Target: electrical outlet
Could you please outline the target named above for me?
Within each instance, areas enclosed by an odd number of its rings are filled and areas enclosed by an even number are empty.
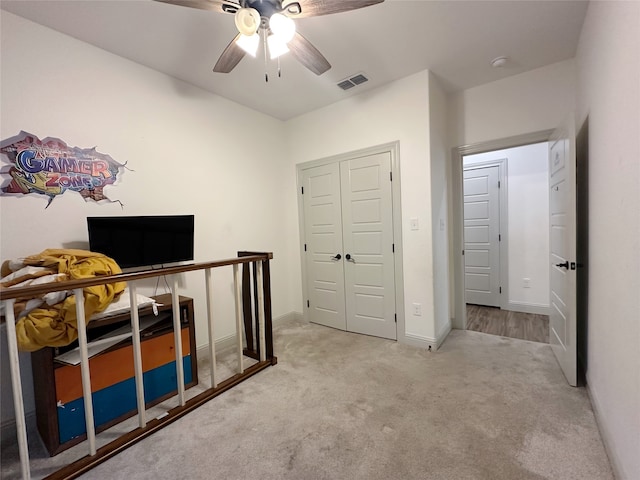
[[[523,278],[523,288],[531,288],[530,282],[530,278]]]
[[[421,305],[420,303],[413,303],[413,315],[416,316],[422,316]]]
[[[419,219],[416,217],[414,217],[410,219],[410,226],[411,230],[419,230]]]

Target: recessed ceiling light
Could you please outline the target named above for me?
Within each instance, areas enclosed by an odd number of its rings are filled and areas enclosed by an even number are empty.
[[[491,61],[491,66],[495,68],[500,68],[505,66],[509,60],[509,57],[503,56],[501,56],[496,58]]]

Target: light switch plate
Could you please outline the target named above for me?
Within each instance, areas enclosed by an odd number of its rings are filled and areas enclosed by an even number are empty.
[[[411,230],[419,230],[419,221],[417,217],[414,217],[410,219],[410,224]]]

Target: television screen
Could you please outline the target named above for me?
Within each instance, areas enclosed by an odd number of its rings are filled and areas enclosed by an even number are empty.
[[[173,215],[171,216],[128,216],[106,217],[87,217],[90,250],[101,253],[115,260],[121,268],[125,268],[158,265],[190,260],[194,260],[194,215]]]

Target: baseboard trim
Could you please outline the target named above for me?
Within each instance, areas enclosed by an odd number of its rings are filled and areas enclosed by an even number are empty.
[[[304,313],[300,312],[293,311],[277,317],[273,319],[273,321],[274,325],[284,321],[302,321],[303,319],[303,314]]]
[[[216,340],[215,343],[216,352],[235,347],[236,343],[236,335],[235,333]],[[289,320],[302,320],[303,314],[300,312],[293,311],[274,318],[272,321],[274,325]],[[196,352],[198,359],[209,359],[209,343],[197,347]]]
[[[436,335],[437,347],[435,348],[439,349],[442,344],[452,330],[452,326],[451,321],[447,321],[440,329],[437,333]]]
[[[435,338],[426,336],[409,333],[406,333],[398,338],[399,343],[405,344],[434,351],[438,349],[451,331],[452,327],[451,322],[447,321],[436,334]]]
[[[405,333],[405,334],[398,337],[398,342],[404,344],[424,349],[430,349],[434,352],[437,348],[437,342],[435,338],[419,335],[409,333]]]
[[[509,301],[504,310],[512,311],[535,314],[549,315],[549,305],[532,303],[524,302],[519,302]]]
[[[588,371],[586,377],[586,390],[590,400],[600,435],[614,475],[617,480],[629,480],[632,478],[625,474],[621,461],[617,454],[613,444],[611,432],[607,427],[601,414],[602,410],[601,404],[595,392],[591,387],[591,384]]]

